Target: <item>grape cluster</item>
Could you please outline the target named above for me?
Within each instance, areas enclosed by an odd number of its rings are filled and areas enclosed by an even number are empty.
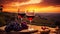
[[[19,23],[15,22],[13,22],[9,23],[7,26],[6,24],[5,30],[6,32],[15,31],[20,31],[24,29],[28,29],[28,27],[26,23],[27,22],[22,22],[21,25]]]

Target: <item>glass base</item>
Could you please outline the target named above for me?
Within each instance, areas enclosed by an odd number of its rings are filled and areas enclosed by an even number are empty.
[[[34,28],[28,28],[29,32],[30,31],[34,30]]]

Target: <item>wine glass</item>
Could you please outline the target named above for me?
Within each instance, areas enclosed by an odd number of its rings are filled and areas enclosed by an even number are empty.
[[[32,21],[35,15],[34,11],[27,11],[26,14],[27,19],[31,22],[29,23],[31,24]],[[33,26],[30,25],[28,31],[29,30],[33,30],[35,29],[31,28]]]
[[[25,12],[23,11],[18,11],[18,20],[20,17],[21,21],[22,22],[24,15],[25,17]]]

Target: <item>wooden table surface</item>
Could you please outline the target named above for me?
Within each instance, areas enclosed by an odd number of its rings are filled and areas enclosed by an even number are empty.
[[[40,31],[42,31],[41,27],[43,26],[41,26],[32,25],[29,27],[34,28],[34,30],[38,30],[39,31],[35,33],[37,34],[40,34]],[[55,31],[55,28],[48,27],[52,33],[52,31]],[[3,29],[7,26],[2,26],[4,27],[0,27],[1,30],[5,30]],[[29,30],[23,30],[21,31],[20,32],[24,31],[23,32],[25,31],[26,32]],[[31,27],[31,26],[32,26],[33,27]]]

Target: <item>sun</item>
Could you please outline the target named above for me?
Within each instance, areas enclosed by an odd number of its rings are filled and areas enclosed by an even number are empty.
[[[26,10],[30,11],[31,12],[35,11],[36,12],[37,10],[38,12],[40,7],[32,5],[31,5],[27,7],[26,6]]]

